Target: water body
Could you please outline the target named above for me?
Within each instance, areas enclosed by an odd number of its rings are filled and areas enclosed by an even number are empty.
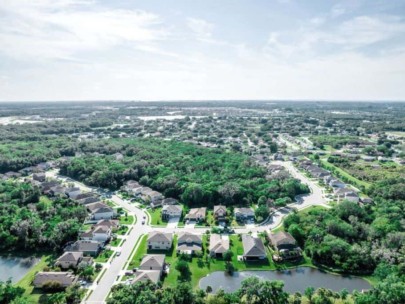
[[[24,277],[24,276],[33,266],[39,262],[39,259],[31,258],[4,257],[0,256],[0,281],[6,281],[9,279],[11,279],[13,283],[17,282]]]
[[[207,286],[211,286],[214,292],[220,289],[222,289],[227,292],[231,292],[236,291],[240,287],[243,280],[251,276],[255,276],[263,280],[277,280],[284,281],[284,290],[290,293],[300,292],[303,293],[307,287],[313,287],[316,289],[322,287],[335,291],[340,291],[344,288],[350,292],[356,290],[360,291],[364,289],[371,289],[370,285],[366,280],[356,277],[337,275],[332,274],[316,269],[308,267],[298,267],[300,268],[280,271],[247,271],[235,272],[233,276],[229,276],[225,272],[221,271],[214,272],[205,277],[200,280],[199,285],[201,289],[205,290]]]

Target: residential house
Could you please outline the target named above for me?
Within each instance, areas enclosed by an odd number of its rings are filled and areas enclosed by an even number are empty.
[[[287,232],[281,231],[283,232],[273,233],[269,233],[269,238],[271,243],[273,247],[274,248],[278,250],[285,249],[292,249],[296,247],[297,247],[297,243],[295,239]]]
[[[172,218],[180,218],[182,214],[182,206],[180,205],[164,205],[162,209],[162,220],[168,220]]]
[[[165,255],[161,254],[157,254],[151,255],[149,254],[144,256],[139,267],[139,271],[135,271],[135,277],[133,281],[133,284],[140,281],[150,281],[154,283],[158,283],[162,275],[165,268]]]
[[[92,241],[86,240],[79,240],[75,242],[74,243],[67,246],[64,251],[68,251],[81,252],[85,255],[93,256],[97,256],[99,252],[100,252],[102,248],[102,244],[100,242],[91,240]]]
[[[213,214],[216,221],[220,221],[218,222],[224,221],[226,220],[227,210],[226,206],[221,205],[217,205],[215,206],[214,207]]]
[[[251,208],[235,208],[234,210],[234,214],[237,221],[242,222],[253,222],[255,217],[254,210]]]
[[[76,187],[70,187],[72,188],[67,188],[65,192],[66,196],[72,199],[76,199],[79,194],[81,194],[81,192],[80,188]]]
[[[164,196],[160,193],[149,188],[145,190],[142,190],[142,199],[145,201],[150,203],[151,204],[155,204],[159,201],[163,200]]]
[[[353,190],[349,188],[337,188],[334,192],[334,194],[338,200],[338,201],[345,200],[349,200],[354,202],[358,202],[359,200],[358,194]]]
[[[179,253],[183,253],[192,254],[196,252],[197,251],[201,251],[202,249],[202,237],[199,235],[183,231],[178,234],[177,251]]]
[[[94,203],[101,203],[100,199],[99,198],[94,196],[90,196],[90,197],[83,198],[81,199],[77,199],[77,196],[75,200],[79,203],[83,205],[86,205]]]
[[[105,219],[101,219],[103,220],[99,220],[93,227],[104,226],[106,226],[110,228],[111,230],[112,231],[117,228],[118,228],[120,224],[119,225],[119,220]]]
[[[143,186],[138,183],[139,182],[133,180],[128,180],[123,188],[123,190],[129,193],[129,194],[136,195],[141,194],[143,187]]]
[[[168,205],[174,205],[178,204],[178,201],[176,199],[172,198],[164,198],[162,202],[163,206]]]
[[[206,207],[201,207],[203,208],[194,208],[190,209],[188,213],[185,218],[188,221],[202,222],[205,221],[206,215]]]
[[[209,248],[210,256],[217,257],[222,257],[224,253],[230,249],[230,244],[229,237],[218,234],[211,234],[210,237],[210,241]]]
[[[93,203],[86,205],[87,210],[91,213],[90,218],[94,220],[107,219],[111,219],[116,215],[114,209],[105,204],[100,202],[95,202],[97,203]]]
[[[148,234],[148,240],[147,238],[148,245],[148,249],[155,250],[170,250],[172,246],[173,238],[173,237],[172,233],[153,231]]]
[[[35,276],[34,280],[33,281],[33,285],[37,288],[41,288],[45,285],[49,284],[50,283],[59,283],[60,286],[65,288],[70,286],[76,283],[77,279],[75,275],[70,272],[38,272]]]
[[[330,180],[328,185],[331,187],[336,188],[342,188],[346,187],[346,184],[341,181],[337,179],[334,179]]]
[[[41,183],[40,188],[42,193],[46,195],[51,195],[51,189],[59,185],[59,183],[57,181],[53,180],[52,181],[44,182]]]
[[[65,197],[66,188],[60,185],[56,185],[58,186],[51,187],[49,193],[50,195],[55,196]]]
[[[261,260],[266,258],[266,253],[264,245],[261,239],[257,237],[252,237],[254,236],[244,234],[243,236],[242,234],[242,242],[244,251],[243,255],[243,259],[246,260]]]
[[[75,268],[76,268],[79,263],[83,257],[83,252],[73,252],[67,251],[69,252],[64,252],[56,261],[55,265],[60,267],[64,269]]]
[[[111,237],[112,230],[110,227],[102,225],[96,225],[89,230],[80,234],[79,237],[81,240],[96,241],[103,243],[108,241]]]
[[[34,173],[33,176],[33,180],[40,182],[45,182],[46,178],[46,177],[45,173]]]

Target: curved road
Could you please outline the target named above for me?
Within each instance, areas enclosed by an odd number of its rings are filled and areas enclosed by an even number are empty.
[[[183,231],[187,231],[201,234],[210,229],[209,227],[197,228],[176,228],[160,227],[153,228],[146,224],[142,225],[145,216],[147,218],[147,213],[127,201],[122,199],[116,195],[105,190],[87,186],[82,183],[57,175],[57,171],[50,171],[46,174],[60,179],[73,182],[82,189],[86,191],[95,191],[109,195],[111,195],[110,199],[119,206],[127,210],[129,215],[134,215],[137,220],[135,224],[130,226],[132,230],[124,237],[125,241],[121,247],[121,252],[120,256],[115,256],[105,267],[105,272],[101,279],[90,288],[92,291],[87,300],[82,303],[89,304],[100,304],[104,303],[112,287],[121,275],[127,262],[133,253],[134,246],[142,235],[147,233],[152,230],[176,233]],[[292,207],[300,210],[316,205],[330,208],[324,196],[322,188],[315,182],[311,180],[296,169],[291,162],[281,161],[274,161],[273,163],[284,166],[290,173],[294,177],[310,187],[311,193],[297,197],[296,202],[292,203],[286,207],[276,210],[264,224],[243,228],[239,228],[235,229],[235,233],[262,232],[273,229],[281,225],[283,218],[292,212]]]

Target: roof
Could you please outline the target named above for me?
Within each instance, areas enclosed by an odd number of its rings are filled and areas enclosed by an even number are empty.
[[[83,257],[83,253],[81,252],[73,252],[69,251],[64,253],[56,260],[59,262],[77,262]]]
[[[261,239],[259,238],[253,237],[250,235],[242,235],[242,240],[244,251],[244,255],[247,256],[261,256],[266,255],[264,245]]]
[[[172,213],[177,213],[175,212],[181,213],[182,211],[182,206],[180,205],[164,205],[162,209],[162,213],[164,211]]]
[[[234,211],[235,215],[236,213],[240,213],[246,216],[246,215],[250,216],[254,216],[254,210],[251,208],[235,208]]]
[[[74,283],[76,279],[76,277],[70,272],[40,272],[35,275],[35,277],[33,283],[36,286],[41,286],[48,282],[54,282],[54,281],[58,282],[63,286],[68,286]]]
[[[151,267],[156,269],[157,268],[161,268],[162,270],[165,262],[165,255],[163,254],[148,254],[144,256],[139,267],[139,269],[144,270],[149,270]]]
[[[108,226],[100,225],[98,225],[94,227],[93,233],[108,233],[110,231],[110,227]]]
[[[176,199],[172,198],[165,198],[163,201],[163,205],[170,205],[177,204],[178,201]]]
[[[211,234],[210,237],[210,241],[209,250],[214,252],[217,253],[223,253],[230,249],[229,243],[230,245],[230,243],[228,238],[224,238],[224,237],[218,234]]]
[[[194,243],[201,244],[202,242],[202,237],[199,235],[188,232],[185,232],[183,231],[178,234],[178,244],[185,243]]]
[[[214,214],[218,212],[219,211],[224,211],[226,213],[227,211],[226,206],[221,205],[218,205],[214,206]]]
[[[90,241],[80,240],[69,246],[67,251],[72,251],[91,252],[97,252],[101,246],[100,242],[94,241]]]
[[[148,237],[148,242],[172,242],[173,238],[173,235],[170,233],[161,232],[155,231],[151,231],[153,232],[149,232]]]
[[[204,218],[206,215],[206,207],[201,207],[203,208],[194,208],[190,209],[190,210],[187,215],[187,218]]]
[[[143,281],[148,281],[148,280],[154,283],[158,283],[160,279],[160,271],[156,270],[149,270],[147,271],[143,270],[135,273],[135,277],[132,283],[135,284],[136,282]]]
[[[106,226],[111,228],[112,227],[118,227],[119,225],[119,221],[117,220],[105,219],[101,219],[103,220],[99,220],[95,226],[95,227],[100,226]]]
[[[270,233],[269,236],[270,240],[273,245],[277,247],[281,245],[294,245],[296,244],[296,240],[287,232],[282,231],[274,234]]]

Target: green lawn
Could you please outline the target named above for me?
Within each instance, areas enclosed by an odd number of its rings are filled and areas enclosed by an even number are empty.
[[[119,238],[115,238],[117,239],[112,240],[110,243],[111,246],[115,247],[119,247],[123,239]]]
[[[130,225],[134,223],[134,216],[130,215],[126,216],[124,215],[119,218],[119,221],[121,225]]]
[[[128,226],[121,226],[116,230],[114,230],[114,233],[118,235],[125,235],[129,228]]]
[[[132,269],[139,266],[142,259],[145,254],[146,254],[147,250],[147,235],[145,235],[141,237],[140,241],[139,246],[136,251],[132,259],[128,265],[127,269]],[[137,245],[138,244],[135,244],[135,248]]]
[[[113,251],[111,250],[106,250],[102,251],[94,260],[96,263],[106,263],[113,253]]]
[[[165,227],[167,226],[167,222],[162,221],[161,216],[161,212],[162,208],[156,208],[152,209],[148,209],[147,212],[149,214],[150,218],[150,225],[154,226]]]
[[[338,173],[339,177],[345,178],[350,183],[357,187],[361,187],[362,186],[366,188],[366,189],[370,187],[371,185],[370,183],[360,180],[354,177],[345,171],[338,167],[328,162],[327,159],[321,159],[321,161],[325,169]]]
[[[30,269],[28,273],[18,282],[17,281],[16,285],[25,289],[25,293],[24,294],[28,299],[29,303],[36,304],[36,303],[40,303],[40,299],[46,294],[44,293],[43,293],[41,289],[33,288],[35,287],[31,284],[34,278],[36,273],[43,270],[48,264],[52,259],[52,255],[44,255],[38,263]]]

